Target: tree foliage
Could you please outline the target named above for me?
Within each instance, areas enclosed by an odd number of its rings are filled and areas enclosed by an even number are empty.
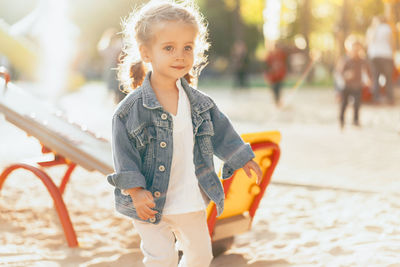
[[[211,61],[216,57],[224,57],[229,60],[233,44],[236,39],[234,35],[235,30],[234,27],[236,0],[225,0],[221,1],[209,0],[202,0],[198,1],[201,11],[205,16],[209,24],[209,35],[212,45],[211,50],[210,48]],[[259,43],[263,41],[262,28],[262,10],[257,10],[262,0],[247,1],[241,0],[240,2],[241,18],[243,22],[243,28],[244,40],[252,57]],[[250,18],[250,13],[253,12],[255,18]],[[260,12],[259,16],[256,15]]]
[[[294,45],[294,40],[300,36],[304,37],[307,41],[311,51],[333,52],[338,49],[338,32],[345,30],[347,34],[355,33],[359,35],[364,35],[371,21],[372,17],[383,13],[383,1],[373,0],[280,0],[282,5],[281,10],[281,24],[280,22],[281,39],[288,45]],[[264,8],[265,0],[199,0],[202,10],[209,22],[210,33],[210,37],[212,41],[213,47],[210,53],[229,58],[230,50],[235,39],[233,25],[234,11],[238,4],[240,5],[240,13],[242,21],[244,25],[245,41],[249,48],[249,51],[254,54],[257,47],[263,46],[264,39],[262,26],[264,22],[262,14]]]

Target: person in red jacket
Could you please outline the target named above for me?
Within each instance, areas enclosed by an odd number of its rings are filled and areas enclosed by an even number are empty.
[[[280,93],[283,82],[286,75],[287,69],[286,60],[287,56],[285,52],[278,44],[274,44],[272,49],[267,56],[265,61],[266,65],[266,69],[264,74],[264,78],[270,83],[272,89],[273,89],[275,103],[279,108],[281,105],[281,93]]]

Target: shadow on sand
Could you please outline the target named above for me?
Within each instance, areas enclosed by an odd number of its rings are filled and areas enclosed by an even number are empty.
[[[226,254],[219,256],[212,261],[211,267],[217,267],[230,266],[233,262],[235,263],[234,267],[286,267],[291,266],[289,262],[283,259],[273,260],[267,261],[269,260],[263,260],[252,262],[251,261],[244,258],[243,255],[239,254]]]

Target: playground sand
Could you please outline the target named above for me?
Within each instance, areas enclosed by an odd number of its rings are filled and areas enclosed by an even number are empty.
[[[400,210],[400,168],[398,162],[400,158],[400,136],[397,131],[400,109],[393,107],[380,107],[364,106],[361,112],[363,128],[359,129],[349,126],[342,132],[337,127],[337,104],[331,91],[304,89],[296,95],[286,92],[287,105],[281,110],[274,109],[269,93],[261,90],[238,91],[234,92],[227,90],[207,91],[230,117],[239,132],[278,130],[282,132],[282,156],[272,180],[256,214],[251,231],[235,236],[235,241],[231,249],[213,260],[212,267],[227,266],[277,267],[296,266],[400,266],[400,230],[399,226]],[[79,242],[79,248],[68,248],[50,196],[40,181],[23,171],[17,171],[6,182],[0,196],[0,266],[142,266],[142,255],[139,248],[140,240],[129,219],[115,212],[111,187],[107,183],[104,176],[96,172],[89,172],[79,167],[74,172],[64,195]],[[95,129],[108,139],[110,135],[110,115],[114,106],[104,88],[100,84],[87,85],[81,92],[67,96],[60,100],[61,107],[76,121],[87,125],[89,129]],[[0,131],[2,138],[0,153],[0,165],[2,169],[10,163],[40,156],[40,146],[38,142],[1,118]],[[65,168],[54,167],[49,170],[51,177],[61,177]],[[80,106],[87,106],[84,111],[76,109]]]

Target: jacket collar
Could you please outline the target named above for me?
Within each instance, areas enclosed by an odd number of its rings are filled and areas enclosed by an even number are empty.
[[[151,72],[148,72],[142,84],[142,92],[143,102],[143,106],[149,109],[155,109],[160,108],[162,107],[160,103],[158,101],[154,92],[154,91],[151,86],[150,80]]]
[[[186,93],[191,104],[192,110],[199,114],[206,111],[214,106],[214,104],[211,99],[202,93],[195,89],[191,87],[185,78],[181,78],[181,82],[182,86]],[[157,99],[153,89],[150,82],[151,70],[146,75],[146,76],[142,84],[142,88],[143,106],[149,109],[163,108]]]

